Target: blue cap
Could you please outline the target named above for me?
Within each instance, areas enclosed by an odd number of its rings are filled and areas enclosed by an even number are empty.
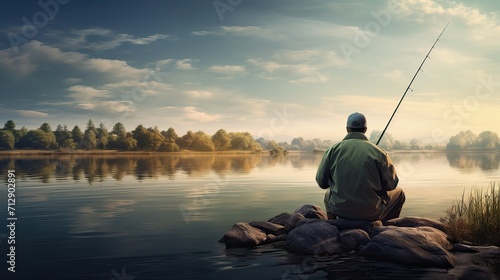
[[[350,115],[347,120],[347,127],[352,128],[366,128],[366,119],[364,115],[360,113],[357,112]]]

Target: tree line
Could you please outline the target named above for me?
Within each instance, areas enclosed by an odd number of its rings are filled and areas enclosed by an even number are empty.
[[[138,150],[174,152],[182,150],[207,151],[245,150],[258,152],[262,150],[261,145],[255,141],[251,134],[247,132],[227,132],[221,129],[211,136],[201,131],[194,132],[190,131],[180,137],[173,128],[161,131],[156,127],[147,128],[140,124],[132,131],[127,131],[122,123],[116,123],[110,132],[102,122],[97,128],[92,120],[88,121],[84,131],[76,124],[71,130],[65,125],[58,125],[54,132],[48,123],[44,123],[37,129],[29,130],[24,127],[17,130],[14,121],[8,120],[0,131],[0,148],[4,150],[30,148],[37,149],[65,149],[69,150],[78,149],[92,150],[97,149]]]
[[[500,139],[497,133],[490,131],[483,131],[478,134],[473,133],[470,129],[466,131],[462,131],[455,135],[451,137],[446,147],[450,150],[459,149],[500,149]]]
[[[254,139],[249,132],[227,132],[223,129],[219,129],[215,134],[209,135],[201,131],[194,132],[188,131],[185,135],[179,136],[173,128],[161,131],[156,127],[145,127],[139,124],[133,131],[127,131],[122,123],[116,123],[110,132],[102,122],[97,128],[92,120],[88,121],[84,131],[76,124],[71,130],[65,125],[58,125],[54,132],[48,123],[43,123],[39,128],[30,130],[24,127],[17,129],[14,121],[8,120],[0,131],[0,149],[4,150],[29,148],[38,149],[64,149],[68,150],[79,149],[92,150],[96,149],[139,150],[173,152],[182,150],[207,151],[247,150],[257,152],[267,149],[275,153],[282,153],[287,150],[307,150],[326,149],[336,143],[332,141],[316,138],[307,140],[302,137],[295,138],[290,142],[278,142],[262,138]],[[500,140],[498,135],[491,131],[484,131],[477,135],[468,130],[460,132],[456,135],[451,137],[446,145],[446,149],[496,149],[500,148]],[[442,146],[422,143],[421,139],[413,139],[409,142],[395,140],[390,133],[386,133],[380,142],[380,146],[387,150],[423,150],[442,149]],[[374,143],[380,138],[381,131],[372,131],[369,137],[370,141]]]

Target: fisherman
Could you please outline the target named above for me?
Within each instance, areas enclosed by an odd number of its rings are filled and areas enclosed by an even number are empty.
[[[342,141],[331,147],[326,151],[318,168],[316,178],[318,185],[323,189],[327,189],[324,200],[329,220],[337,217],[352,220],[363,220],[367,221],[380,220],[384,223],[391,219],[399,217],[402,208],[405,201],[405,195],[401,188],[396,188],[399,180],[391,160],[386,151],[370,142],[365,135],[367,129],[365,115],[356,112],[350,115],[347,120],[347,135]]]

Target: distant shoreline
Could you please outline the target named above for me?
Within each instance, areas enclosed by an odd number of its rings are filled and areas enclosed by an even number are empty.
[[[242,150],[214,151],[201,151],[183,150],[176,152],[143,151],[130,151],[108,150],[48,150],[23,149],[19,150],[0,150],[0,156],[37,156],[78,155],[201,155],[206,154],[210,155],[217,154],[225,155],[242,154],[269,154],[269,150],[263,150],[259,152]],[[439,150],[389,150],[388,153],[464,153],[500,153],[500,149],[474,149],[452,150],[441,149]],[[319,154],[324,153],[324,151],[316,150],[315,151],[309,150],[305,151],[299,150],[288,150],[287,153],[315,153]]]
[[[6,150],[4,151],[0,151],[0,156],[5,155],[15,156],[20,155],[48,155],[52,156],[57,155],[179,155],[202,154],[254,154],[269,153],[269,151],[265,151],[259,152],[240,150],[218,151],[198,151],[184,150],[176,152],[143,151],[130,151],[108,150],[74,150],[70,151],[60,150]]]

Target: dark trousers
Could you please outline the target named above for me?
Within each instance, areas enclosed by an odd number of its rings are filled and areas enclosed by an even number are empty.
[[[405,202],[405,194],[401,188],[397,188],[395,189],[387,192],[387,194],[390,198],[387,205],[380,218],[380,219],[384,225],[387,221],[396,218],[400,217],[400,213]]]
[[[405,192],[399,187],[394,190],[387,192],[389,199],[385,209],[379,218],[382,222],[384,224],[389,220],[399,217],[403,206],[405,202]],[[333,213],[327,211],[328,219],[335,219],[338,217]]]

